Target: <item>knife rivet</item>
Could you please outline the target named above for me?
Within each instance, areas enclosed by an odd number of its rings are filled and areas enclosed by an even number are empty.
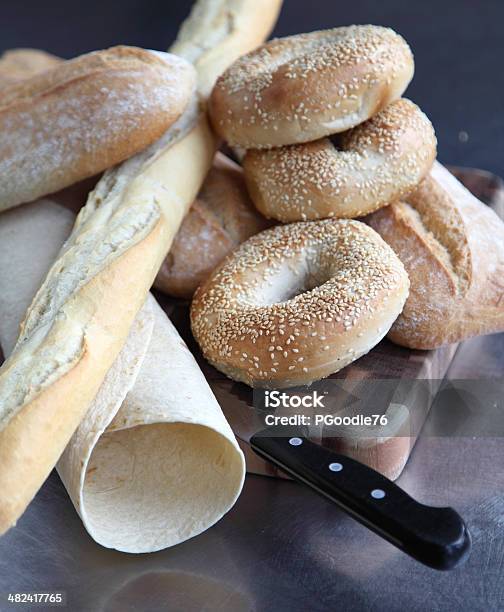
[[[292,437],[294,438],[289,439],[289,444],[293,446],[300,446],[303,442],[301,438],[297,437]]]
[[[343,469],[343,465],[340,463],[335,462],[329,464],[329,470],[333,472],[339,472]]]
[[[386,496],[385,491],[384,491],[380,489],[375,489],[371,491],[371,496],[375,499],[382,499]]]

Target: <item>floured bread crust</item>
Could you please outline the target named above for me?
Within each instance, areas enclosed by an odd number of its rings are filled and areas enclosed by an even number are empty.
[[[53,68],[61,62],[59,58],[51,54],[41,50],[26,48],[20,48],[7,51],[0,56],[0,89],[13,83],[30,77],[37,73]]]
[[[155,54],[146,50],[129,47],[117,47],[95,52],[56,65],[50,69],[3,88],[0,104],[0,210],[33,200],[103,171],[147,147],[164,133],[182,113],[191,98],[195,82],[194,71],[190,64],[171,54]]]

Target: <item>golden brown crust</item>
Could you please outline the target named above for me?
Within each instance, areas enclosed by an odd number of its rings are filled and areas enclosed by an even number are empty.
[[[52,68],[59,64],[61,60],[55,56],[41,50],[20,48],[8,50],[0,56],[0,87],[4,87],[11,84]]]
[[[196,289],[231,251],[249,237],[268,227],[270,223],[258,214],[249,198],[240,167],[219,152],[198,196],[184,220],[170,250],[156,278],[155,287],[173,296],[190,299]]]
[[[264,231],[246,241],[228,257],[196,292],[191,309],[191,322],[193,333],[207,359],[229,377],[256,387],[286,387],[307,384],[336,372],[369,351],[386,333],[402,309],[408,293],[408,277],[399,259],[380,237],[362,222],[346,220],[324,220],[279,226]]]
[[[367,220],[392,247],[402,260],[411,280],[410,294],[403,311],[389,333],[389,338],[398,344],[417,349],[431,349],[476,335],[504,331],[504,224],[494,212],[475,198],[442,166],[436,162],[431,173],[407,202],[398,202],[371,215]]]
[[[369,120],[343,135],[337,146],[329,139],[267,150],[248,150],[243,162],[248,188],[256,207],[267,217],[286,222],[334,217],[339,218],[353,218],[363,216],[411,192],[429,171],[436,156],[436,140],[434,130],[429,120],[413,102],[402,99],[392,103]]]
[[[370,117],[401,96],[413,75],[413,60],[411,52],[405,40],[390,29],[377,26],[350,26],[273,40],[235,62],[218,80],[210,98],[209,110],[215,130],[232,145],[247,148],[265,148],[311,141],[352,128]]]
[[[192,66],[175,56],[166,54],[162,57],[151,52],[135,48],[117,47],[108,50],[91,53],[60,64],[54,68],[12,85],[3,91],[0,109],[0,170],[1,182],[0,211],[58,190],[109,168],[143,149],[162,135],[179,116],[187,105],[195,84]]]

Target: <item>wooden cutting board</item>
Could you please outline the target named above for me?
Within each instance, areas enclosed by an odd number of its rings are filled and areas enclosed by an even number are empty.
[[[392,479],[397,478],[406,464],[439,386],[448,369],[457,349],[457,344],[432,351],[416,351],[397,346],[385,339],[368,354],[320,384],[317,389],[325,389],[332,398],[332,413],[351,415],[357,413],[388,415],[389,426],[385,431],[381,431],[379,426],[371,431],[369,437],[364,437],[361,429],[357,434],[354,427],[344,427],[337,430],[322,430],[318,438],[322,444],[366,463]],[[168,297],[156,291],[156,296],[197,359],[225,414],[252,406],[253,394],[249,386],[231,381],[204,360],[190,332],[188,304]],[[493,207],[504,217],[504,187],[501,178],[480,170],[451,168],[452,172],[480,199]],[[245,443],[241,443],[247,462],[247,470],[252,473],[281,477],[285,477],[281,472],[255,455]]]

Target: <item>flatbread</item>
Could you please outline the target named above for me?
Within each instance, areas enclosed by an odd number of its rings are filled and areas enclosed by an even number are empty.
[[[232,507],[242,488],[245,471],[244,458],[213,394],[191,353],[151,294],[136,318],[124,347],[108,374],[81,424],[58,462],[57,469],[88,532],[100,545],[131,553],[151,552],[175,545],[204,531],[216,522]],[[3,213],[0,217],[0,342],[6,356],[16,343],[19,326],[27,307],[73,225],[74,214],[49,200],[43,200]]]

